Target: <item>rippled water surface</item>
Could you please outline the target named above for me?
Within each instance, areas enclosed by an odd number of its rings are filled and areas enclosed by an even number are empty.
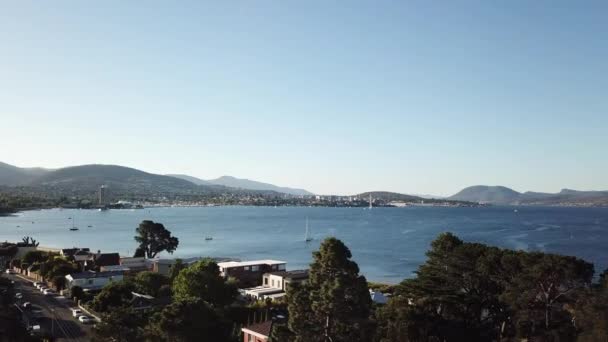
[[[107,252],[116,251],[124,255],[132,254],[136,246],[133,236],[138,223],[144,219],[150,219],[164,224],[181,242],[174,255],[179,257],[200,256],[236,257],[243,259],[273,258],[287,261],[289,269],[306,267],[311,262],[311,253],[324,237],[335,236],[343,240],[350,248],[363,273],[371,280],[395,283],[410,275],[425,258],[425,252],[433,238],[440,232],[451,231],[467,241],[476,241],[509,248],[544,251],[575,255],[595,263],[596,272],[608,268],[608,208],[574,208],[518,207],[516,212],[512,207],[457,208],[425,207],[363,209],[359,208],[257,207],[196,207],[192,208],[154,208],[138,210],[111,210],[103,212],[88,210],[58,210],[26,211],[10,217],[0,217],[0,241],[20,241],[23,236],[32,236],[47,247],[86,247]],[[306,216],[314,240],[308,244],[304,242]],[[72,224],[72,218],[79,231],[68,231]],[[213,236],[213,241],[204,241],[207,235]]]

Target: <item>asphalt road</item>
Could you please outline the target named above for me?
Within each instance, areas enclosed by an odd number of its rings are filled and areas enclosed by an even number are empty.
[[[90,341],[92,336],[91,325],[87,325],[80,323],[77,319],[73,317],[70,308],[76,305],[70,300],[57,296],[44,296],[39,290],[34,287],[32,282],[14,274],[7,275],[8,278],[15,281],[15,293],[22,292],[23,298],[17,301],[20,305],[25,302],[29,302],[33,304],[33,310],[40,310],[39,315],[41,324],[44,330],[52,332],[58,341],[83,342]]]

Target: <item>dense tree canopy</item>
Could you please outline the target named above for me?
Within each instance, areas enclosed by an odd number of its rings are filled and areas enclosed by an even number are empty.
[[[167,276],[154,272],[146,271],[138,273],[134,278],[133,282],[135,286],[135,291],[139,293],[150,295],[154,297],[159,297],[159,294],[161,294],[161,290],[165,286],[170,284],[170,280]]]
[[[111,283],[105,286],[100,293],[96,295],[94,299],[91,303],[93,309],[99,312],[106,312],[112,309],[127,306],[133,297],[132,292],[136,289],[132,282],[120,281]]]
[[[163,224],[147,220],[143,220],[136,230],[137,234],[134,238],[139,244],[139,249],[144,251],[145,258],[154,258],[159,253],[165,251],[172,254],[176,249],[179,243],[178,238],[171,236],[171,232],[165,228]]]
[[[181,270],[173,282],[173,295],[176,300],[201,299],[214,306],[222,306],[227,305],[233,302],[237,294],[236,286],[221,277],[218,265],[212,259],[204,259],[193,264],[188,267]]]
[[[178,300],[168,306],[159,313],[153,316],[149,324],[146,329],[146,335],[150,341],[177,342],[216,341],[229,341],[231,334],[231,324],[227,322],[207,303],[199,299],[190,298],[185,300]]]
[[[377,312],[379,326],[377,340],[382,341],[415,341],[432,339],[450,341],[485,341],[529,338],[542,340],[556,338],[563,340],[574,340],[577,328],[572,324],[574,306],[577,296],[590,286],[594,266],[577,258],[543,253],[505,250],[476,243],[465,243],[450,233],[440,235],[432,244],[425,263],[420,266],[416,277],[403,282],[389,304]]]

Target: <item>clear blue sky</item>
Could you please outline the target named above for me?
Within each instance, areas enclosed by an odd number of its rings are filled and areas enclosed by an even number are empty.
[[[557,191],[563,187],[579,189],[608,189],[608,1],[212,1],[105,1],[4,2],[0,7],[0,160],[14,165],[57,167],[89,163],[119,164],[159,173],[184,173],[207,179],[226,174],[308,189],[314,192],[348,194],[372,190],[448,195],[473,184],[502,184],[518,190]]]

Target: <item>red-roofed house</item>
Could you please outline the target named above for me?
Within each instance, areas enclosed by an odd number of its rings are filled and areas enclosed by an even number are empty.
[[[273,322],[269,319],[268,321],[250,325],[241,329],[243,333],[243,342],[267,342],[269,338],[271,331]]]

